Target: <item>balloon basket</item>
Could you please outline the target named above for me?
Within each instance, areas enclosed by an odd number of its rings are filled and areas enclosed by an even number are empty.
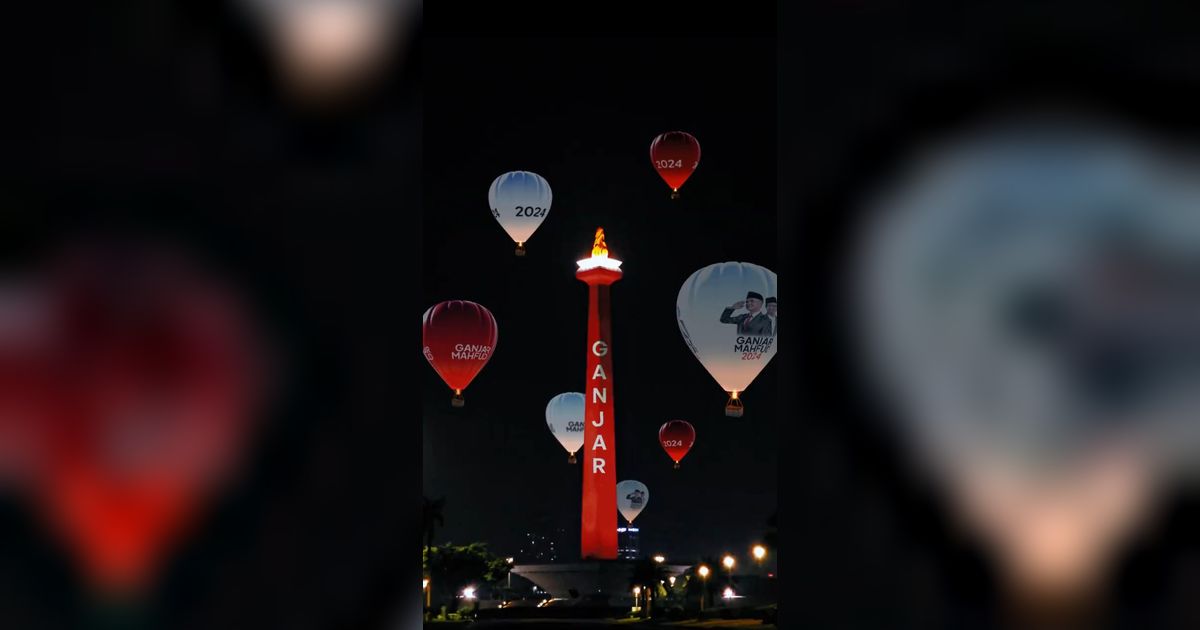
[[[676,470],[680,469],[680,464],[679,462],[675,462],[673,468]]]
[[[575,453],[571,453],[569,457],[568,462],[570,464],[576,464],[577,462],[576,456]]]
[[[725,414],[727,417],[740,418],[743,414],[743,404],[741,400],[732,396],[727,403],[725,410]]]
[[[451,402],[451,406],[455,408],[462,408],[465,404],[465,400],[459,392],[453,395]]]
[[[680,198],[680,194],[677,190],[673,190],[670,196],[671,200],[676,200]]]
[[[526,254],[526,250],[523,243],[519,243],[516,248],[515,255],[519,257],[524,257]]]

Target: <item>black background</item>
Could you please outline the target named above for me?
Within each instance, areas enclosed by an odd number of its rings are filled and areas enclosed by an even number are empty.
[[[420,185],[419,40],[400,47],[407,58],[370,94],[335,109],[303,109],[285,97],[256,36],[230,3],[125,2],[113,5],[21,3],[5,21],[5,165],[2,178],[4,257],[15,265],[35,265],[72,237],[102,233],[173,242],[242,290],[281,354],[283,386],[248,451],[237,484],[215,502],[163,572],[163,580],[144,605],[119,612],[91,602],[59,546],[17,500],[5,499],[0,516],[0,625],[6,628],[372,628],[419,608],[418,505],[420,454],[411,373],[402,358],[416,336],[413,313],[419,265]]]
[[[805,595],[783,605],[786,622],[820,627],[996,627],[1013,623],[998,595],[998,584],[982,550],[955,530],[937,493],[918,477],[890,430],[888,410],[871,404],[853,366],[840,278],[863,196],[903,166],[909,153],[970,123],[1039,103],[1082,107],[1178,140],[1194,140],[1198,48],[1186,25],[1195,23],[1195,16],[1067,3],[904,9],[869,3],[784,3],[780,19],[780,147],[780,178],[781,268],[795,272],[804,294],[805,335],[796,375],[807,419],[786,442],[799,447],[798,466],[780,482],[789,564],[805,568],[783,574],[786,590]],[[1123,627],[1194,627],[1197,508],[1194,499],[1172,496],[1161,516],[1163,527],[1134,542],[1120,562],[1114,588],[1093,620]]]
[[[651,113],[619,131],[630,135],[629,193],[608,189],[593,168],[579,187],[606,201],[591,208],[555,184],[566,167],[530,147],[524,164],[495,163],[476,146],[435,146],[426,128],[426,157],[463,152],[462,199],[483,216],[482,240],[423,224],[431,200],[450,193],[442,181],[421,195],[420,79],[464,98],[456,108],[514,108],[452,76],[419,76],[423,58],[440,49],[449,63],[476,69],[505,53],[472,43],[457,58],[448,36],[523,37],[534,34],[664,37],[776,37],[780,62],[757,62],[761,44],[700,51],[682,73],[698,81],[710,66],[754,96],[700,90],[707,111],[736,115],[760,134],[777,118],[777,143],[731,136],[728,146],[767,147],[768,155],[738,154],[730,172],[778,173],[779,203],[774,225],[754,226],[760,242],[777,237],[777,267],[799,323],[768,370],[777,378],[775,443],[786,558],[782,627],[986,627],[997,624],[994,582],[979,551],[953,533],[936,496],[918,483],[879,421],[887,414],[862,402],[840,338],[837,269],[860,192],[895,168],[915,141],[1030,94],[1067,95],[1102,105],[1180,137],[1195,138],[1196,12],[1118,12],[1098,5],[904,9],[859,3],[779,3],[782,14],[745,4],[704,10],[696,3],[555,5],[437,2],[426,8],[426,30],[442,38],[430,49],[407,49],[408,62],[364,108],[318,117],[288,113],[272,86],[261,51],[220,2],[202,8],[144,0],[114,5],[19,3],[5,21],[3,68],[6,84],[0,240],[5,262],[29,264],[65,235],[102,225],[166,236],[197,252],[246,286],[296,365],[291,398],[280,402],[258,444],[242,488],[213,508],[211,520],[171,567],[151,619],[163,627],[379,627],[416,599],[420,444],[418,413],[446,405],[446,392],[417,354],[416,316],[435,300],[459,297],[474,287],[436,287],[451,276],[435,266],[457,248],[481,250],[503,273],[529,262],[539,281],[512,285],[507,309],[581,313],[584,288],[568,275],[597,223],[609,229],[612,252],[628,260],[629,275],[615,288],[617,361],[619,417],[642,423],[626,384],[641,381],[634,340],[644,334],[681,357],[671,363],[699,371],[667,319],[646,332],[635,326],[634,275],[651,271],[638,261],[661,235],[643,229],[671,225],[666,190],[645,161],[649,137],[673,127],[692,128],[706,151],[678,206],[746,195],[716,183],[724,132],[704,133],[705,121],[662,122]],[[1195,627],[1196,504],[1182,497],[1167,507],[1163,532],[1130,550],[1111,601],[1115,618],[1128,627]],[[0,506],[0,626],[18,628],[74,627],[90,613],[62,555],[15,501]],[[558,193],[551,216],[530,242],[529,260],[513,260],[510,241],[486,214],[483,187],[501,171],[542,168]],[[467,393],[468,407],[449,420],[495,431],[484,401],[507,398],[501,359],[540,326],[502,323],[497,358]],[[599,93],[584,111],[623,115],[654,110],[635,108],[585,77],[613,82],[625,75],[604,69],[612,51],[574,43],[592,73],[568,78],[565,87]],[[560,118],[561,147],[624,146],[624,140],[577,129],[549,90],[528,97]],[[699,373],[700,392],[644,393],[648,427],[661,424],[665,396],[685,396],[697,409],[721,406],[721,394]],[[567,354],[563,378],[575,382],[583,332],[569,326],[538,347]],[[645,95],[669,87],[671,70],[625,51]],[[681,252],[696,240],[734,257],[742,242],[716,231],[679,242]],[[762,377],[747,400],[747,424],[770,405]],[[532,435],[550,460],[564,456],[539,425]],[[650,200],[645,209],[625,216],[626,196]],[[426,115],[425,120],[450,126],[455,108]],[[565,300],[547,300],[543,282],[562,288]],[[749,196],[771,204],[775,192],[754,190]],[[546,53],[528,40],[509,50]],[[487,483],[497,470],[480,466],[478,483]],[[771,111],[747,119],[756,102]],[[537,268],[538,257],[566,264]],[[545,385],[547,395],[572,387]],[[556,482],[536,477],[539,491]]]

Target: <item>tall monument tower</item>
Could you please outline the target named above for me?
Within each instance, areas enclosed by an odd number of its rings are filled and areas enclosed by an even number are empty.
[[[611,285],[621,278],[620,261],[609,257],[602,228],[597,228],[591,257],[578,262],[577,278],[588,285],[589,297],[587,364],[587,385],[585,389],[585,412],[581,534],[581,556],[585,559],[618,559],[615,448],[611,347],[610,298]]]

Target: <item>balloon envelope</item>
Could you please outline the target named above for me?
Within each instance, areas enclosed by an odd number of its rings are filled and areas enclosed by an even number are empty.
[[[677,320],[684,340],[698,359],[726,392],[743,392],[773,357],[776,351],[777,319],[777,277],[775,273],[758,265],[741,262],[725,262],[707,266],[695,272],[683,283],[677,298]]]
[[[132,595],[151,587],[160,565],[175,543],[198,523],[204,505],[233,471],[255,422],[267,369],[266,350],[246,305],[233,287],[169,247],[121,240],[72,245],[44,278],[48,309],[38,345],[26,348],[32,388],[25,394],[47,398],[26,400],[39,425],[39,459],[26,488],[57,534],[67,543],[92,587],[111,594]]]
[[[488,199],[493,215],[503,228],[516,243],[523,243],[528,240],[548,215],[552,201],[552,191],[547,181],[539,175],[525,171],[515,171],[501,175],[494,180],[489,190]]]
[[[648,503],[648,490],[644,483],[633,480],[626,480],[618,483],[616,487],[618,509],[630,525]]]
[[[682,420],[672,420],[660,426],[659,435],[660,444],[674,462],[678,464],[688,452],[695,442],[695,430],[691,424]]]
[[[690,134],[679,130],[658,135],[651,143],[650,152],[652,163],[663,180],[674,190],[678,190],[692,174],[698,165],[700,157],[700,147],[698,141]]]
[[[574,453],[582,447],[584,440],[584,423],[585,401],[583,393],[572,392],[560,394],[551,399],[546,409],[546,418],[549,429],[568,453]]]
[[[497,342],[497,325],[491,312],[481,305],[470,301],[453,300],[440,303],[428,309],[423,316],[423,353],[434,369],[449,387],[459,392],[467,387],[491,357]]]

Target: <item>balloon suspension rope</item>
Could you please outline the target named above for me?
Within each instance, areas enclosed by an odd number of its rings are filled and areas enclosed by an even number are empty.
[[[576,464],[577,462],[576,456],[574,452],[571,452],[568,461],[569,464]]]
[[[526,254],[526,250],[523,242],[518,242],[515,252],[516,256],[520,257],[524,257]]]
[[[743,403],[738,397],[738,391],[732,391],[726,406],[725,411],[726,416],[731,417],[742,417],[743,413]]]
[[[671,200],[675,200],[679,199],[680,195],[677,188],[674,188],[671,194]]]
[[[455,389],[455,393],[451,400],[452,407],[460,408],[464,406],[465,402],[460,389]]]

